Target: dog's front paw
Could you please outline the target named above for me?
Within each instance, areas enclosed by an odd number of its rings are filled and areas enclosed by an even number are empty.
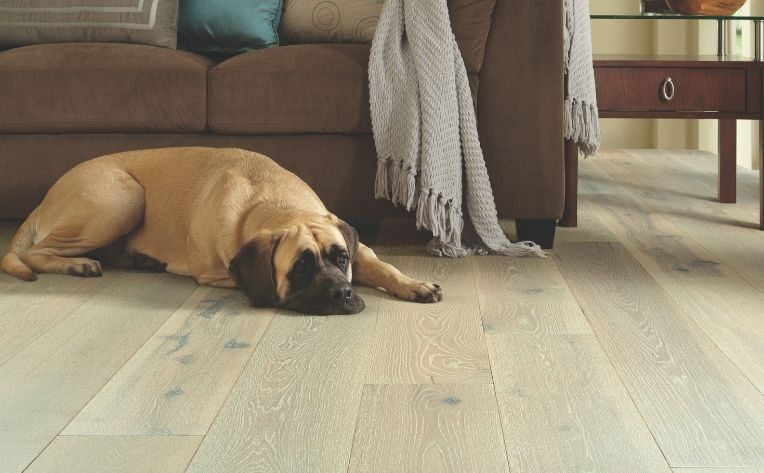
[[[399,298],[405,300],[420,303],[435,303],[442,300],[442,290],[440,286],[432,283],[413,280],[403,284],[395,291],[395,295]]]

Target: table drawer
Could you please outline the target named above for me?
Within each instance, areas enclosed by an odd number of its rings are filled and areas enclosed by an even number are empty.
[[[663,111],[710,112],[746,112],[746,69],[705,68],[596,67],[595,71],[599,109],[603,111]]]

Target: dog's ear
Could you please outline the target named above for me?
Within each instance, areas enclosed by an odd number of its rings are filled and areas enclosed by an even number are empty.
[[[276,286],[274,274],[273,257],[279,240],[275,235],[269,234],[259,235],[245,244],[231,261],[229,265],[229,271],[238,285],[247,295],[254,307],[273,307],[277,301]]]
[[[359,242],[359,237],[357,231],[351,226],[345,222],[337,218],[337,227],[343,236],[346,242],[348,252],[351,263],[355,261],[356,255],[358,250]]]

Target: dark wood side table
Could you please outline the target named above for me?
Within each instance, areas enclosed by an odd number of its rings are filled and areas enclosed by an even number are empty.
[[[596,56],[594,60],[598,104],[601,118],[630,118],[719,119],[719,171],[718,200],[724,203],[734,203],[736,199],[736,119],[764,120],[764,62],[760,61],[764,53],[764,17],[741,17],[755,21],[756,28],[757,59],[724,56],[726,31],[724,17],[715,17],[719,23],[719,56]],[[566,191],[565,210],[559,226],[577,226],[577,214],[578,148],[568,141],[565,147]],[[764,122],[762,122],[760,160],[760,227],[764,230]],[[650,19],[685,19],[698,17],[680,17],[673,15],[650,15]],[[622,18],[627,19],[646,18],[640,15],[606,16],[592,16],[592,18]]]

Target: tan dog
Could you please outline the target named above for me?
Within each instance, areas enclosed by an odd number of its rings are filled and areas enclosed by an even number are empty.
[[[442,299],[440,286],[407,277],[392,266],[380,261],[371,249],[359,243],[356,231],[328,211],[317,196],[303,181],[263,155],[238,149],[173,148],[120,153],[97,158],[80,164],[61,177],[19,229],[0,265],[0,269],[22,280],[35,281],[35,272],[61,273],[84,277],[101,275],[101,263],[81,256],[118,242],[137,268],[161,270],[194,277],[200,284],[244,289],[255,306],[274,306],[315,314],[356,313],[364,309],[363,300],[352,291],[351,281],[382,289],[404,300],[433,303]]]

